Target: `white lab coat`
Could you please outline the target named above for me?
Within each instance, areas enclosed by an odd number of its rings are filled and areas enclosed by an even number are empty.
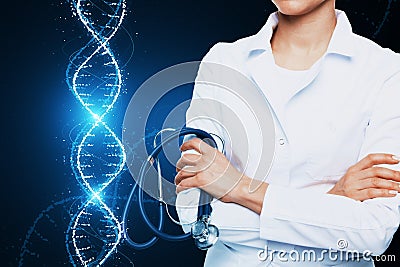
[[[265,179],[269,184],[264,200],[261,215],[239,205],[217,201],[213,203],[212,222],[220,228],[220,240],[208,252],[204,266],[373,266],[373,261],[354,261],[325,259],[317,262],[282,261],[276,257],[260,260],[256,255],[266,247],[268,252],[275,251],[300,252],[311,248],[318,255],[325,249],[338,249],[338,240],[344,240],[347,244],[344,250],[355,250],[361,253],[369,251],[376,255],[384,253],[397,229],[399,222],[399,197],[374,199],[362,202],[325,193],[339,180],[349,167],[370,153],[391,153],[400,156],[400,56],[388,49],[384,49],[371,41],[352,33],[351,26],[344,12],[337,11],[338,22],[326,53],[310,70],[308,74],[289,95],[274,90],[274,61],[270,44],[273,29],[278,23],[277,14],[272,14],[259,33],[232,43],[217,43],[202,61],[223,64],[237,70],[249,78],[263,94],[272,112],[275,125],[275,154],[268,176],[254,179]],[[213,99],[231,107],[239,117],[238,123],[250,132],[248,136],[249,149],[244,156],[233,147],[228,153],[231,159],[249,157],[245,173],[251,177],[256,167],[252,163],[257,161],[259,138],[251,135],[252,123],[239,103],[216,86],[204,84],[195,84],[192,103],[187,114],[188,126],[219,134],[225,139],[226,135],[219,126],[206,120],[190,120],[194,117],[218,112],[218,106],[204,106],[202,115],[198,105],[193,115],[195,99]],[[178,209],[181,220],[190,221],[196,213],[188,209]],[[177,201],[184,199],[191,191],[180,193]],[[400,166],[387,166],[398,170]]]

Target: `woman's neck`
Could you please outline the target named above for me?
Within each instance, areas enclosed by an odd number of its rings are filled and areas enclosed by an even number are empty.
[[[336,25],[336,17],[334,5],[334,1],[326,1],[313,10],[302,15],[290,16],[278,13],[279,19],[278,25],[271,40],[271,44],[276,64],[287,69],[300,70],[309,69],[326,51]]]

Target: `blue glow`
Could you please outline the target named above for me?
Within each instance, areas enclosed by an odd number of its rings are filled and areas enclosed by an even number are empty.
[[[74,13],[84,25],[87,31],[91,34],[92,38],[85,46],[75,53],[71,59],[66,73],[68,86],[73,94],[94,120],[84,128],[73,143],[70,161],[76,178],[87,194],[87,200],[73,217],[67,229],[66,238],[67,249],[71,263],[75,266],[83,266],[102,265],[115,250],[122,238],[121,224],[113,212],[104,201],[105,189],[116,179],[123,169],[126,161],[126,155],[121,141],[107,124],[105,120],[106,115],[110,113],[121,92],[122,80],[120,68],[110,47],[109,42],[119,29],[126,14],[126,0],[102,1],[95,2],[88,0],[75,0],[71,2]]]
[[[109,173],[96,167],[95,179],[89,179],[94,192],[100,192],[93,194],[88,190],[80,175],[76,162],[77,156],[77,149],[83,138],[98,120],[106,122],[117,133],[112,123],[124,113],[117,115],[118,103],[109,112],[107,116],[101,117],[104,112],[99,103],[95,103],[94,98],[110,103],[112,99],[107,96],[102,96],[101,90],[92,92],[90,99],[86,100],[84,95],[80,95],[85,102],[96,104],[91,106],[92,114],[87,109],[75,104],[80,103],[70,96],[64,97],[65,86],[46,88],[42,87],[56,79],[56,83],[60,85],[60,79],[56,65],[65,65],[65,57],[61,53],[70,55],[71,66],[69,66],[67,74],[67,81],[72,93],[72,79],[77,69],[99,46],[97,39],[88,31],[79,31],[83,26],[76,10],[77,0],[54,1],[50,4],[45,1],[30,4],[19,1],[9,1],[15,10],[8,9],[7,15],[20,14],[32,14],[28,20],[20,20],[21,27],[28,27],[30,31],[34,33],[38,42],[35,50],[30,50],[32,43],[26,43],[27,37],[23,34],[18,35],[18,42],[21,44],[6,52],[17,57],[6,57],[5,62],[10,58],[12,65],[19,64],[23,65],[26,72],[14,71],[15,75],[11,76],[18,86],[20,81],[15,79],[27,80],[22,84],[18,94],[24,94],[33,90],[21,90],[25,88],[31,88],[32,78],[37,76],[44,81],[36,84],[41,88],[35,88],[35,93],[27,94],[28,98],[34,95],[39,98],[27,102],[39,103],[45,107],[50,103],[49,107],[60,105],[59,109],[46,109],[52,112],[53,124],[49,124],[48,117],[44,116],[25,101],[21,102],[16,98],[18,105],[14,104],[13,100],[7,98],[5,105],[6,109],[12,105],[25,108],[17,108],[20,112],[10,117],[12,122],[15,116],[25,118],[23,114],[30,113],[39,123],[36,130],[29,134],[32,143],[45,144],[46,148],[41,151],[37,151],[37,146],[26,146],[23,138],[18,143],[10,142],[7,138],[3,138],[15,153],[17,160],[22,155],[36,158],[27,161],[21,168],[39,168],[33,171],[34,176],[21,177],[18,171],[7,173],[7,167],[5,177],[14,177],[22,185],[21,189],[11,187],[14,179],[4,179],[3,187],[10,197],[5,204],[9,207],[21,207],[25,209],[12,209],[15,213],[2,212],[8,219],[4,221],[3,230],[3,260],[5,266],[10,265],[14,266],[13,261],[17,261],[17,266],[55,266],[82,265],[73,245],[71,228],[79,212],[83,209],[86,202],[93,198],[93,213],[91,221],[92,228],[102,228],[100,219],[96,222],[92,219],[104,216],[103,209],[97,207],[97,199],[100,198],[120,220],[121,206],[127,201],[126,196],[133,180],[128,173],[120,175],[102,191],[98,190],[103,182],[101,173]],[[135,46],[139,48],[136,53],[137,62],[150,62],[149,66],[137,64],[132,64],[121,77],[127,79],[128,72],[135,73],[136,78],[129,81],[135,89],[141,81],[171,62],[182,61],[182,57],[196,58],[200,59],[203,50],[209,45],[206,40],[213,42],[213,38],[226,34],[235,37],[239,37],[235,31],[223,30],[216,23],[216,28],[204,35],[204,40],[186,51],[175,50],[163,57],[156,51],[159,47],[147,32],[158,35],[160,31],[168,33],[167,37],[174,41],[191,43],[192,35],[177,35],[172,33],[184,33],[193,31],[192,24],[184,25],[170,34],[171,25],[180,25],[182,17],[191,21],[193,17],[192,4],[182,5],[153,0],[150,6],[148,0],[134,1],[133,6],[141,11],[132,15],[130,27],[135,27],[136,33],[132,39],[127,28],[123,34],[123,27],[118,31],[117,38],[120,34],[123,39],[114,38],[110,41],[121,70],[124,70],[127,63],[121,63],[120,59],[130,63],[130,55],[125,54],[133,45],[133,39],[137,42]],[[400,1],[396,0],[372,1],[366,2],[364,6],[355,1],[348,0],[341,3],[343,10],[347,11],[357,31],[361,30],[366,37],[373,37],[385,42],[387,37],[387,45],[396,48],[396,41],[394,35],[388,36],[393,32]],[[104,265],[117,266],[141,266],[156,265],[156,263],[166,264],[163,260],[173,251],[173,247],[162,245],[151,250],[138,252],[127,249],[122,239],[114,252],[110,254]],[[146,136],[136,133],[137,141],[124,152],[136,155],[141,143],[145,140],[148,148],[152,147],[151,142],[161,126],[165,108],[154,110],[160,114],[148,122]],[[104,57],[97,53],[91,59],[92,68],[86,67],[81,70],[86,70],[95,76],[102,76],[97,80],[100,84],[107,77],[109,82],[116,83],[110,78],[117,73],[111,64],[107,69],[108,53]],[[104,41],[118,22],[117,18],[109,23],[109,16],[100,22],[95,20],[93,16],[99,14],[93,8],[91,16],[87,15],[96,31],[102,35],[100,39]],[[265,10],[256,14],[261,15],[261,20],[253,20],[248,16],[244,15],[241,24],[250,34],[256,27],[254,21],[261,23],[270,12],[275,11],[268,5],[258,5],[253,5]],[[100,156],[101,151],[106,151],[107,146],[103,144],[100,131],[108,132],[99,122],[100,127],[96,128],[96,136],[89,140],[98,140],[95,144],[98,149],[91,148],[92,158],[104,161]],[[103,250],[103,245],[91,249],[91,255],[87,254],[84,259],[92,256],[96,259],[86,265],[90,266],[97,266],[109,250]],[[175,12],[170,16],[162,16],[161,21],[165,22],[154,31],[149,31],[154,18],[147,16],[154,13],[155,18],[163,13],[159,10],[170,9],[170,4]],[[84,13],[88,10],[87,3],[93,3],[107,5],[103,0],[80,1]],[[71,176],[65,165],[70,163],[70,151],[66,148],[65,143],[72,149],[71,162],[75,177]],[[43,151],[50,151],[57,163],[38,156]],[[42,76],[45,64],[53,66],[55,70],[49,75]],[[188,262],[193,262],[196,257],[184,250],[185,256],[179,258]],[[81,228],[87,231],[86,235],[92,234],[98,238],[102,237],[97,229]],[[11,21],[10,28],[12,32],[19,33],[18,21]],[[200,4],[193,2],[196,10],[213,3],[211,0]],[[28,196],[14,193],[26,190],[40,190]],[[35,196],[43,194],[43,198],[38,199],[32,198],[27,206],[22,206],[30,196]],[[220,1],[215,1],[216,11],[227,7]],[[56,143],[46,139],[38,138],[38,133],[43,134],[43,138],[56,137]],[[109,11],[105,9],[110,16],[115,13],[116,7],[112,4]],[[5,44],[14,44],[13,35],[6,38]],[[128,224],[140,231],[141,227],[132,220]],[[224,18],[230,20],[233,15],[231,11],[224,13]],[[33,27],[38,23],[43,23],[42,27],[38,33]],[[35,60],[25,57],[21,49],[32,55]],[[71,6],[75,16],[71,18],[69,10],[65,3]],[[93,90],[96,86],[94,81],[87,77],[87,83],[92,84]],[[113,45],[120,45],[123,49],[117,52]],[[42,94],[47,90],[53,90],[54,94]],[[51,52],[53,62],[49,64],[51,58],[45,56]],[[180,96],[175,96],[176,100],[187,99]],[[113,221],[109,224],[118,232]],[[18,133],[10,131],[13,136],[19,137]],[[80,247],[86,247],[85,243],[81,240]],[[29,222],[35,211],[37,216]],[[129,99],[132,92],[128,91],[126,95]],[[75,108],[69,111],[72,101]],[[156,255],[160,256],[155,259],[147,258]],[[123,1],[109,0],[116,4]],[[101,30],[108,23],[110,28]],[[45,135],[46,127],[52,127]],[[133,202],[137,202],[137,196],[133,196]],[[65,112],[56,112],[65,107]],[[241,1],[234,1],[233,5],[237,5]],[[112,76],[105,76],[105,72],[109,72]],[[48,184],[48,180],[53,180],[54,184]],[[77,189],[76,185],[80,186],[84,191]],[[83,147],[83,152],[91,147]],[[77,83],[83,79],[77,77]],[[42,203],[50,199],[51,203]],[[96,63],[94,59],[103,60]],[[183,261],[177,261],[178,266]],[[123,11],[119,9],[117,15]],[[8,153],[3,153],[6,158]],[[115,237],[110,243],[115,242]],[[36,174],[47,175],[45,177]],[[32,9],[33,5],[38,8]],[[103,48],[99,51],[105,52]],[[118,101],[123,102],[120,97]],[[28,137],[23,133],[24,138]],[[109,140],[113,141],[110,135]],[[154,203],[146,198],[145,200]],[[25,231],[25,235],[20,234]],[[20,166],[16,164],[11,166]]]

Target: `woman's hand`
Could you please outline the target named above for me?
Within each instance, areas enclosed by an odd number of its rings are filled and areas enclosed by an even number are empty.
[[[177,163],[176,167],[178,172],[175,178],[175,183],[177,186],[177,193],[178,193],[185,189],[198,187],[224,202],[232,202],[233,200],[231,191],[237,184],[244,175],[231,165],[224,155],[216,149],[210,146],[198,138],[194,138],[184,143],[181,147],[181,151],[184,152],[190,150],[195,150],[198,154],[189,153],[183,154]]]
[[[263,182],[254,192],[249,191],[251,179],[236,169],[221,152],[197,138],[195,138],[184,143],[181,147],[181,151],[195,150],[199,154],[183,154],[177,164],[177,174],[175,178],[176,189],[177,193],[190,188],[200,188],[216,198],[224,202],[233,202],[248,208],[260,214],[264,197],[268,184]]]
[[[396,157],[390,154],[370,154],[348,169],[346,173],[328,193],[332,194],[345,196],[360,201],[381,197],[395,197],[399,191],[400,193],[400,172],[381,167],[377,167],[374,165],[385,164],[398,164],[400,160]]]

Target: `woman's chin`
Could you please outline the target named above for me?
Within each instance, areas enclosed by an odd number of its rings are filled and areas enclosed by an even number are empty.
[[[282,8],[279,8],[279,12],[282,14],[289,16],[300,16],[308,13],[313,10],[312,8],[308,8],[303,6],[297,6],[289,5],[291,6],[286,6]]]
[[[280,13],[281,13],[288,16],[298,16],[306,14],[314,10],[323,4],[327,0],[276,0],[272,2],[274,2]]]

